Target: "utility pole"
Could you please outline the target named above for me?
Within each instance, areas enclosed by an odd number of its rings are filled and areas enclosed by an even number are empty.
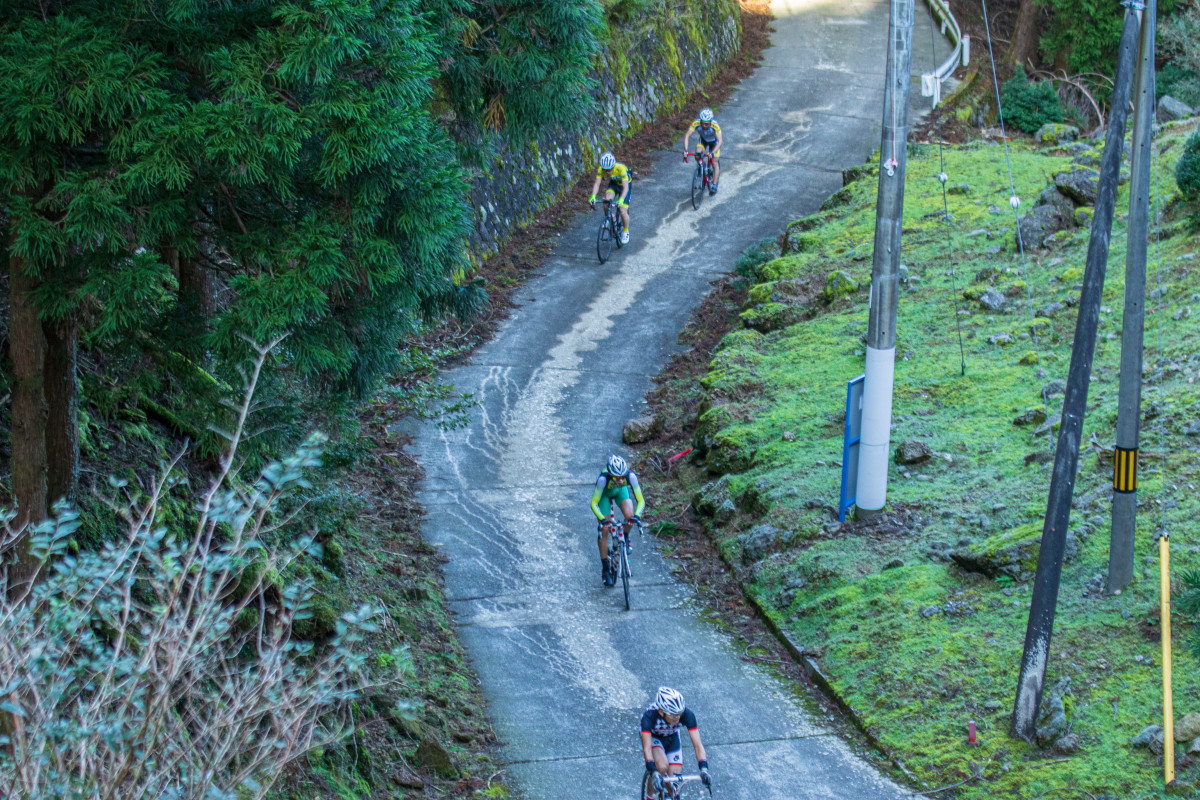
[[[1119,396],[1114,457],[1114,474],[1107,590],[1111,594],[1120,593],[1132,580],[1137,504],[1137,467],[1139,448],[1149,200],[1151,129],[1155,103],[1154,74],[1154,48],[1156,0],[1148,0],[1142,15],[1139,58],[1134,90],[1135,115],[1133,123],[1131,173],[1121,350]]]
[[[886,504],[894,369],[899,267],[902,227],[914,15],[914,0],[892,0],[890,18],[877,208],[869,305],[869,321],[862,411],[859,470],[856,491],[856,514],[865,518],[880,513]]]
[[[1086,260],[1081,296],[1052,475],[1010,732],[1012,736],[1031,741],[1035,735],[1036,721],[1044,686],[1072,497],[1099,317],[1117,189],[1139,25],[1137,12],[1126,6],[1118,54],[1114,90],[1100,170],[1098,193]]]

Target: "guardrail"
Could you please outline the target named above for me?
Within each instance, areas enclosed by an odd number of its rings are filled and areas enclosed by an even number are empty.
[[[927,0],[931,14],[936,21],[940,21],[941,33],[949,38],[954,45],[954,49],[948,58],[932,72],[921,74],[922,96],[931,97],[933,107],[937,106],[941,99],[941,83],[949,77],[960,64],[964,66],[968,65],[970,54],[970,37],[962,34],[960,27],[950,11],[947,0]]]

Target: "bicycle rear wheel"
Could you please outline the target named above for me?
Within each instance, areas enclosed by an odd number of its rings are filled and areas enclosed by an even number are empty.
[[[620,575],[623,587],[626,611],[630,610],[630,589],[629,585],[630,573],[627,548],[623,539],[618,544],[619,549]]]
[[[693,176],[691,191],[691,199],[693,208],[698,210],[703,200],[705,191],[703,171],[703,167],[701,161],[697,158],[697,166]]]
[[[605,263],[610,255],[613,243],[613,234],[609,218],[606,216],[601,225],[597,237],[597,253],[600,263]]]

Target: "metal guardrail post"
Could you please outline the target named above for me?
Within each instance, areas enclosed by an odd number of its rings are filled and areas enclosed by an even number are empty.
[[[932,72],[922,74],[922,96],[932,97],[932,104],[935,108],[941,102],[941,83],[949,77],[960,64],[966,67],[970,57],[969,36],[963,35],[945,0],[927,0],[931,14],[940,24],[943,35],[947,34],[954,45],[954,49],[948,58]]]

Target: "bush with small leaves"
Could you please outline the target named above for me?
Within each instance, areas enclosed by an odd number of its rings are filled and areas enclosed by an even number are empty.
[[[1045,124],[1049,123],[1062,122],[1063,116],[1059,99],[1052,84],[1048,81],[1030,83],[1023,68],[1018,65],[1012,78],[1003,85],[1001,97],[1004,121],[1013,127],[1028,133],[1033,133]]]
[[[1175,171],[1175,179],[1182,195],[1186,198],[1193,201],[1200,199],[1200,130],[1192,134],[1188,139],[1177,163]]]
[[[309,580],[278,580],[279,575],[302,574],[287,564],[317,555],[311,535],[275,545],[269,535],[272,511],[288,493],[307,486],[306,474],[318,465],[322,437],[312,436],[292,457],[268,465],[251,484],[235,475],[237,443],[242,440],[255,382],[251,379],[218,474],[199,499],[193,528],[162,512],[178,459],[144,492],[113,478],[109,502],[126,524],[124,535],[93,549],[69,547],[81,520],[68,506],[32,529],[16,530],[13,513],[0,508],[0,553],[22,542],[36,567],[31,580],[0,585],[0,797],[51,800],[146,797],[179,800],[256,800],[265,796],[287,765],[316,747],[337,742],[352,723],[349,703],[377,685],[370,676],[366,638],[384,610],[365,605],[331,620],[332,636],[318,648],[293,633],[313,616],[314,592]],[[256,379],[270,348],[261,348],[254,373]]]

